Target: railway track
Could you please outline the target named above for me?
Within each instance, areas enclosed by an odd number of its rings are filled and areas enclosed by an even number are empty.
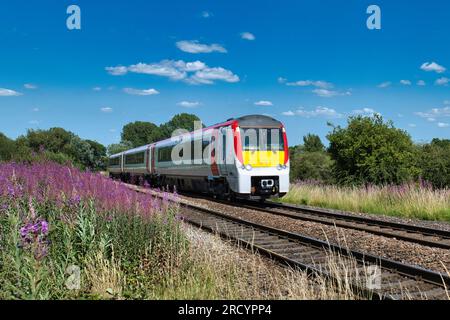
[[[241,200],[237,203],[201,196],[189,194],[188,196],[211,200],[222,204],[264,212],[293,219],[313,222],[366,232],[378,235],[437,248],[450,249],[450,231],[413,225],[409,224],[387,221],[366,217],[341,213],[325,209],[306,206],[284,204],[268,201],[261,203],[255,201]]]
[[[210,232],[216,233],[224,238],[232,240],[247,248],[258,252],[287,265],[304,270],[313,275],[320,275],[328,278],[333,281],[340,282],[344,276],[354,291],[376,299],[401,299],[406,297],[413,299],[449,299],[449,293],[447,289],[450,285],[450,277],[440,273],[353,250],[312,238],[233,217],[205,208],[181,202],[180,207],[180,213],[186,222]],[[149,190],[133,187],[135,191],[155,194]],[[338,262],[332,262],[338,257]]]

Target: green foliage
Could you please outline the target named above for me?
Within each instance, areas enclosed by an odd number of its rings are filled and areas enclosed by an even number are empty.
[[[0,161],[10,161],[14,153],[16,147],[14,141],[5,136],[3,133],[0,133]]]
[[[414,147],[410,137],[405,131],[395,128],[390,121],[385,123],[380,115],[375,115],[372,117],[366,117],[358,116],[349,118],[347,128],[335,127],[327,137],[330,142],[330,145],[328,150],[334,162],[334,175],[338,182],[343,183],[352,183],[399,184],[409,180],[417,174],[417,169],[414,165]]]
[[[441,140],[439,139],[433,139],[432,142],[421,147],[418,164],[421,170],[421,175],[423,179],[431,183],[436,188],[450,187],[450,140],[446,139]]]
[[[131,142],[127,141],[122,141],[122,142],[115,144],[110,144],[107,148],[107,154],[109,155],[113,155],[130,149],[134,147],[133,146]]]
[[[290,172],[291,180],[314,180],[324,182],[330,182],[332,177],[332,166],[333,162],[330,156],[326,152],[322,151],[318,151],[314,152],[304,152],[296,153],[291,159],[291,170]]]
[[[103,170],[106,166],[106,148],[97,142],[90,140],[84,140],[73,133],[61,128],[51,128],[48,130],[28,130],[26,135],[21,136],[14,142],[14,150],[9,159],[19,162],[31,162],[43,159],[51,160],[63,164],[70,162],[78,167],[93,170]],[[1,151],[1,137],[0,135],[0,153]]]
[[[316,152],[325,151],[325,147],[322,142],[319,136],[314,134],[307,134],[307,135],[303,137],[304,145],[304,150],[307,152]]]
[[[150,122],[136,121],[137,122],[130,123],[124,126],[123,130],[121,135],[122,141],[128,141],[132,143],[132,147],[136,147],[152,143],[157,141],[161,139],[161,133],[160,128],[156,125]]]
[[[200,121],[200,119],[195,115],[186,113],[182,113],[176,115],[168,122],[160,126],[163,138],[169,138],[171,137],[173,132],[178,129],[184,129],[189,131],[193,131],[194,129],[194,122],[196,121]]]

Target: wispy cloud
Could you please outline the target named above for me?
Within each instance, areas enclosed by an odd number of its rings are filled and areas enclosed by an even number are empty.
[[[436,125],[441,128],[445,128],[450,127],[450,124],[448,123],[447,123],[440,122]]]
[[[34,112],[39,112],[40,110],[40,109],[36,107],[31,110]]]
[[[95,87],[93,88],[92,89],[92,90],[98,92],[102,90],[102,88],[100,87]]]
[[[29,123],[31,125],[38,125],[39,123],[39,121],[37,120],[30,120]]]
[[[0,97],[17,96],[23,95],[22,94],[16,91],[9,89],[4,88],[0,88]]]
[[[273,103],[271,101],[265,100],[261,100],[253,103],[255,104],[253,105],[262,106],[273,106]]]
[[[426,84],[427,83],[423,80],[419,80],[418,82],[417,80],[417,85],[420,86],[425,86]]]
[[[377,114],[377,113],[374,109],[365,107],[365,108],[353,110],[352,113],[358,115],[370,115]]]
[[[286,85],[289,86],[298,86],[302,87],[311,86],[323,89],[329,89],[334,87],[334,85],[332,83],[324,81],[318,80],[320,81],[306,80],[298,80],[300,81],[291,82],[287,82]]]
[[[181,80],[191,84],[212,84],[216,81],[237,82],[241,79],[231,71],[220,67],[208,67],[205,63],[200,61],[186,62],[182,60],[164,60],[157,63],[145,64],[147,63],[140,63],[126,67],[121,66],[115,67],[105,67],[106,71],[112,75],[124,75],[128,72],[166,77],[172,80],[178,81]]]
[[[287,79],[283,77],[278,77],[277,81],[279,82],[277,83],[283,84],[287,82]]]
[[[25,83],[27,84],[24,84],[24,88],[31,90],[37,89],[38,87],[37,85],[29,83]]]
[[[181,50],[185,52],[197,54],[198,53],[208,53],[215,52],[226,53],[227,51],[224,47],[218,44],[203,44],[196,40],[182,40],[184,41],[180,41],[176,42],[176,46]]]
[[[434,108],[430,110],[423,112],[415,112],[414,114],[431,122],[433,122],[437,120],[435,119],[450,118],[450,107],[444,107],[442,108]]]
[[[429,72],[433,72],[442,73],[446,71],[446,68],[439,64],[435,62],[428,63],[430,62],[426,62],[422,64],[420,68],[421,70]]]
[[[400,84],[404,85],[409,86],[412,84],[410,80],[400,80]]]
[[[201,14],[202,17],[205,18],[209,18],[213,16],[213,14],[211,12],[207,11],[203,11]]]
[[[351,94],[351,92],[350,91],[346,91],[344,92],[331,90],[325,89],[315,89],[311,91],[318,96],[321,97],[329,98],[337,96],[350,96]]]
[[[446,77],[442,77],[438,79],[435,82],[435,84],[440,86],[444,86],[448,85],[448,84],[450,81],[450,79]]]
[[[99,109],[101,110],[99,111],[106,113],[110,113],[114,110],[110,107],[103,107]]]
[[[378,85],[377,87],[380,88],[385,88],[390,87],[392,83],[389,81],[385,82],[384,82]]]
[[[409,123],[408,126],[412,128],[415,128],[417,125],[413,123]]]
[[[176,104],[180,106],[182,107],[189,108],[194,108],[200,106],[200,102],[196,101],[182,101]]]
[[[145,96],[155,95],[159,94],[159,90],[158,92],[157,90],[152,88],[150,89],[140,89],[128,88],[124,88],[123,91],[128,94],[132,95]]]
[[[252,41],[256,39],[256,38],[253,33],[248,32],[244,32],[240,34],[241,38],[247,40]]]
[[[341,118],[343,115],[339,113],[334,109],[326,107],[320,106],[319,106],[312,110],[305,110],[304,108],[300,108],[294,111],[290,110],[288,111],[282,112],[283,115],[288,116],[298,116],[306,118],[324,117],[325,118]]]

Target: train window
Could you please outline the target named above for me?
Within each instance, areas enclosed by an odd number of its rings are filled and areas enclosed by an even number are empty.
[[[114,158],[110,158],[109,161],[109,166],[119,166],[120,164],[120,157],[116,157]]]
[[[172,161],[171,157],[173,146],[169,146],[165,147],[159,148],[158,153],[158,162],[167,162]]]
[[[262,128],[258,129],[252,128],[242,128],[241,131],[241,138],[242,146],[244,151],[255,150],[284,150],[284,142],[283,137],[282,130],[278,128]]]
[[[125,155],[125,164],[130,165],[139,164],[143,164],[145,161],[145,153],[144,151],[142,152],[130,154]]]

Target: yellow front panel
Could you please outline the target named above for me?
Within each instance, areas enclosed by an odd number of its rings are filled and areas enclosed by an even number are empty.
[[[275,167],[280,164],[284,164],[284,151],[243,151],[242,153],[243,155],[244,165],[250,164],[253,167]]]

